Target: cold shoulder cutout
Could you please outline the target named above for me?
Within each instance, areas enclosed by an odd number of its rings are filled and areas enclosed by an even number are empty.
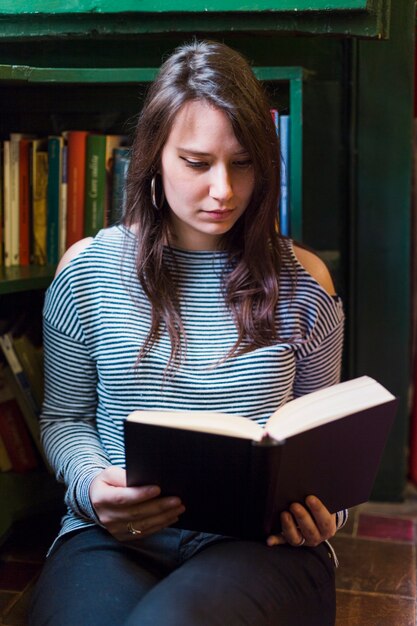
[[[56,270],[55,277],[68,265],[71,260],[77,257],[79,253],[86,249],[91,242],[93,241],[93,237],[87,237],[75,243],[69,248],[66,251],[60,260]]]
[[[298,261],[309,274],[326,290],[328,294],[332,296],[336,295],[334,284],[328,268],[324,261],[315,253],[299,246],[293,244],[294,253]]]

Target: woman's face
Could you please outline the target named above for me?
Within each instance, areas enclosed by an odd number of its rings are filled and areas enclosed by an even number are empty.
[[[192,250],[211,250],[216,248],[221,237],[229,231],[246,209],[251,198],[254,188],[254,173],[252,163],[247,152],[239,143],[226,114],[203,101],[190,101],[181,108],[176,117],[161,157],[161,172],[164,191],[170,210],[170,225],[173,244],[181,248]]]

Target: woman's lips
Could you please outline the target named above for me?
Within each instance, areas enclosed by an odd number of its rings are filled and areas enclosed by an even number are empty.
[[[233,213],[233,209],[227,209],[223,210],[205,211],[206,214],[212,219],[219,221],[226,220]]]

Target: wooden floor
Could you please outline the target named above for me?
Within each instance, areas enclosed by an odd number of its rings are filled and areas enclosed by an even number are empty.
[[[337,572],[337,617],[336,626],[416,626],[416,594],[417,492],[411,486],[407,493],[407,499],[401,504],[370,503],[351,510],[348,524],[332,541],[340,562]],[[49,515],[16,524],[13,532],[0,550],[0,626],[26,626],[26,618],[31,590],[42,565],[46,550],[56,532],[57,516]]]

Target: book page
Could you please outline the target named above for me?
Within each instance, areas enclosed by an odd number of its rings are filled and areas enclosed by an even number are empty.
[[[264,433],[264,429],[255,422],[245,417],[207,411],[162,411],[154,410],[152,411],[136,411],[129,415],[128,420],[131,421],[167,427],[197,431],[228,436],[233,436],[256,441],[260,441]]]
[[[389,401],[394,399],[393,395],[375,380],[367,376],[363,376],[352,380],[337,384],[301,397],[291,401],[276,411],[269,419],[265,429],[274,438],[281,440],[307,430]]]

